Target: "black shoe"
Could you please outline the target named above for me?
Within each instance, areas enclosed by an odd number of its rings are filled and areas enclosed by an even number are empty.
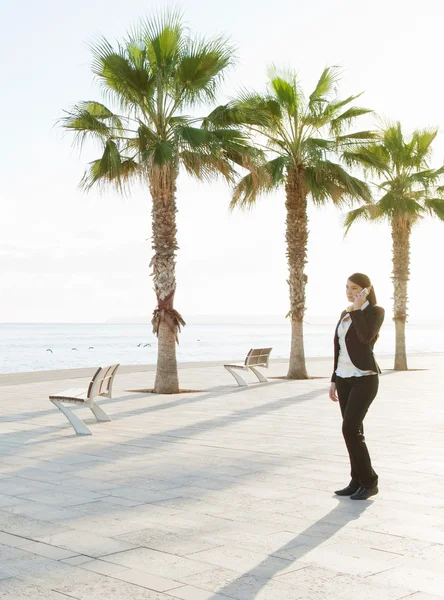
[[[359,484],[355,484],[351,483],[348,486],[340,490],[335,491],[335,494],[339,496],[350,496],[358,491],[360,488]]]
[[[350,496],[350,499],[355,500],[366,500],[372,496],[378,494],[378,488],[379,487],[375,486],[371,488],[368,488],[360,487],[354,494]]]

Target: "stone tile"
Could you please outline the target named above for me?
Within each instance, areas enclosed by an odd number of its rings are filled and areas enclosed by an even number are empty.
[[[62,559],[61,562],[71,565],[78,566],[82,565],[88,562],[91,562],[91,558],[90,556],[82,555],[80,554],[66,559]]]
[[[400,600],[442,600],[444,597],[444,595],[432,595],[425,593],[421,592],[417,592],[399,599]]]
[[[262,600],[296,600],[308,598],[305,591],[288,584],[264,577],[260,577],[255,575],[250,572],[241,573],[221,567],[213,567],[213,568],[198,574],[186,577],[184,580],[191,589],[199,589],[216,594],[222,598],[228,597],[237,600],[252,600],[258,598]],[[176,593],[180,599],[181,587],[180,589],[169,592],[172,596]],[[317,600],[322,598],[312,596]]]
[[[84,531],[88,533],[105,537],[110,537],[119,539],[119,537],[132,532],[137,531],[146,526],[148,522],[143,522],[139,519],[134,519],[128,518],[128,521],[112,518],[107,518],[106,513],[102,514],[87,516],[80,518],[68,519],[67,523],[74,529],[80,532]]]
[[[240,549],[232,546],[225,545],[215,549],[207,550],[191,555],[193,559],[209,564],[240,572],[253,571],[255,576],[263,578],[271,578],[283,573],[300,568],[304,568],[307,565],[301,565],[292,561],[252,551],[245,548]]]
[[[172,500],[180,497],[180,494],[176,494],[173,490],[163,490],[159,491],[133,487],[128,487],[117,490],[113,490],[112,494],[108,496],[108,501],[111,502],[113,495],[117,498],[121,498],[136,501],[140,503],[150,503],[171,501],[170,506],[175,506]]]
[[[56,487],[51,483],[35,481],[20,477],[10,477],[2,482],[2,493],[9,496],[23,496],[35,492],[45,490],[52,490]]]
[[[267,535],[259,535],[236,529],[227,528],[227,530],[215,531],[212,538],[215,544],[219,546],[227,545],[239,548],[251,549],[254,548],[256,552],[267,555],[272,555],[276,557],[291,560],[293,557],[291,550],[296,547],[302,547],[307,548],[322,543],[322,541],[306,535],[296,535],[291,532],[283,531]]]
[[[47,535],[53,532],[59,532],[68,530],[66,526],[51,522],[37,519],[28,518],[21,515],[14,515],[0,509],[0,531],[11,534],[28,538],[34,541],[38,536]]]
[[[76,531],[71,530],[66,532],[40,537],[39,541],[71,551],[78,554],[85,554],[89,556],[96,557],[103,556],[132,549],[134,546],[125,542],[94,534],[89,534],[85,532],[80,533]]]
[[[12,506],[3,507],[3,510],[12,514],[19,515],[33,519],[38,520],[52,522],[66,520],[70,515],[70,511],[67,509],[40,503],[30,500],[26,500],[22,498],[17,498],[17,503]]]
[[[355,528],[352,533],[342,530],[336,533],[334,538],[326,541],[326,545],[338,543],[349,543],[350,539],[361,547],[396,554],[402,556],[408,556],[420,558],[424,555],[426,557],[428,551],[432,552],[434,547],[438,548],[438,554],[443,545],[388,534],[375,531],[370,531],[363,529]]]
[[[29,584],[45,587],[53,589],[57,585],[75,583],[81,581],[87,582],[93,580],[95,581],[98,575],[82,570],[78,567],[37,555],[26,553],[26,555],[12,560],[5,561],[2,566],[2,571],[13,577],[21,579]]]
[[[53,506],[57,506],[68,507],[93,502],[101,497],[99,494],[85,491],[81,493],[69,492],[54,490],[47,491],[28,494],[22,494],[21,497],[36,502]]]
[[[30,543],[29,539],[2,532],[0,532],[0,545],[11,546],[17,548],[19,548]]]
[[[4,563],[9,560],[18,558],[26,556],[26,552],[19,548],[14,547],[9,545],[0,545],[0,564]]]
[[[106,496],[101,498],[101,502],[107,503],[113,506],[123,506],[132,507],[137,506],[144,503],[144,501],[137,500],[133,500],[117,496]]]
[[[4,494],[0,494],[0,508],[2,508],[16,505],[16,504],[20,503],[21,499],[18,499],[14,496],[9,496]]]
[[[384,572],[372,575],[369,579],[370,583],[375,582],[379,584],[386,583],[390,585],[397,586],[413,591],[419,591],[430,594],[439,595],[444,591],[444,571],[441,564],[441,568],[439,573],[425,568],[421,569],[407,566],[400,566]]]
[[[437,529],[434,527],[425,527],[417,526],[413,523],[397,522],[390,521],[379,524],[377,531],[382,533],[409,538],[432,543],[436,543],[444,545],[444,530]],[[373,527],[367,527],[368,530],[373,531]]]
[[[60,560],[70,558],[77,555],[77,553],[54,546],[39,542],[34,542],[20,547],[20,549],[30,553],[49,558],[56,560]]]
[[[204,527],[195,532],[189,529],[176,531],[169,529],[155,527],[118,536],[117,539],[125,541],[134,545],[183,556],[204,550],[214,548],[221,545],[210,532],[206,533]]]
[[[228,596],[204,590],[192,586],[183,586],[170,591],[169,595],[175,598],[182,600],[227,600]]]
[[[82,561],[81,563],[77,563],[84,569],[96,573],[103,575],[108,575],[113,576],[117,574],[126,570],[126,568],[122,566],[111,563],[98,559],[91,560],[89,557],[88,561]]]
[[[300,564],[315,565],[322,568],[342,573],[346,573],[363,577],[386,570],[393,568],[402,562],[402,557],[394,556],[363,549],[354,553],[360,556],[353,556],[338,552],[334,550],[334,546],[323,548],[293,549],[295,563]],[[291,555],[293,551],[289,550],[287,554]]]
[[[180,557],[175,555],[144,548],[137,548],[139,549],[130,550],[107,556],[105,560],[112,563],[122,565],[128,568],[156,575],[161,575],[166,578],[181,581],[185,576],[203,571],[209,567],[201,562],[187,558]]]
[[[122,600],[126,599],[137,600],[170,600],[170,596],[136,585],[105,576],[101,576],[100,582],[92,583],[88,583],[80,581],[74,584],[61,586],[56,589],[58,591],[70,597],[76,598],[78,600]]]
[[[131,569],[126,569],[111,575],[114,577],[114,578],[159,592],[169,592],[178,588],[178,587],[182,587],[182,583],[144,572]]]
[[[281,575],[277,580],[299,590],[304,590],[305,598],[331,598],[345,600],[374,600],[380,598],[386,600],[397,600],[407,592],[405,587],[388,584],[387,582],[383,584],[374,582],[370,582],[370,578],[364,578],[360,575],[338,572],[334,567],[330,569],[321,567],[317,565],[308,565],[304,568]]]
[[[30,585],[23,581],[13,578],[1,582],[0,587],[0,597],[9,600],[66,600],[66,595],[57,592],[37,585]]]

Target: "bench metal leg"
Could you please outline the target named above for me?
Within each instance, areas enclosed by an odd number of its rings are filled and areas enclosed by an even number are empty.
[[[230,366],[225,366],[226,370],[234,377],[240,387],[247,387],[248,383],[242,378],[236,370],[229,367]]]
[[[111,421],[111,418],[105,413],[103,409],[93,402],[92,402],[90,406],[89,407],[98,421],[106,422]]]
[[[260,382],[268,382],[268,379],[260,372],[255,368],[251,366],[248,367],[251,369],[251,370],[256,376]]]
[[[92,433],[88,427],[67,407],[63,405],[60,401],[52,400],[50,401],[64,414],[71,424],[75,431],[77,435],[92,435]]]

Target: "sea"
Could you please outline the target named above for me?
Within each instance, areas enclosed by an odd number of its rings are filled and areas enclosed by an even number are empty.
[[[99,366],[107,364],[118,363],[126,365],[152,364],[156,363],[157,343],[149,322],[142,323],[56,324],[0,324],[0,373],[14,373]],[[288,322],[246,322],[212,322],[207,319],[201,322],[197,319],[184,328],[177,351],[178,362],[226,361],[242,361],[250,347],[273,347],[271,358],[288,358],[290,346],[290,326]],[[409,354],[444,352],[444,324],[407,324],[407,349]],[[305,351],[307,357],[331,357],[333,349],[332,342],[334,326],[333,322],[328,324],[305,323],[304,328]],[[395,333],[393,322],[383,326],[375,351],[380,356],[394,354]]]

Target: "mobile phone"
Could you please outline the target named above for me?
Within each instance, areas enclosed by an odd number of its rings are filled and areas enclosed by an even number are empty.
[[[367,288],[363,288],[362,292],[361,292],[363,296],[367,296],[369,293],[368,289]]]

